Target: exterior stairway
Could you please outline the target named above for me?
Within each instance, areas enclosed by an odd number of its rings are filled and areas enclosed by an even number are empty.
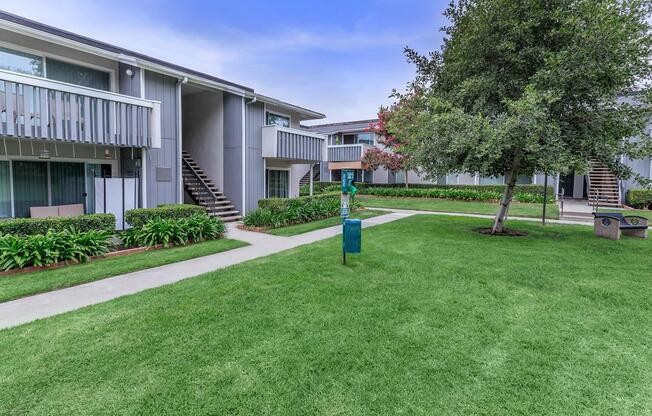
[[[320,179],[320,164],[318,163],[313,166],[312,173],[314,182],[318,182]],[[308,171],[300,180],[299,184],[300,186],[309,185],[310,181],[310,171]]]
[[[588,176],[588,191],[589,203],[594,204],[597,200],[598,206],[621,207],[619,186],[616,176],[605,166],[595,161],[590,161],[590,170]]]
[[[209,216],[215,216],[220,217],[224,222],[236,221],[242,218],[234,206],[217,188],[200,167],[198,163],[194,161],[188,152],[182,151],[182,171],[184,187],[186,191],[197,205],[200,205],[205,207]]]

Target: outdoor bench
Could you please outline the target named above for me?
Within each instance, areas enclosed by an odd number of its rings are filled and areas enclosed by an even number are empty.
[[[595,235],[599,237],[603,237],[616,240],[620,240],[621,233],[625,235],[642,238],[647,238],[648,222],[647,218],[640,216],[625,216],[621,213],[606,212],[602,213],[593,213],[594,219],[594,225]]]

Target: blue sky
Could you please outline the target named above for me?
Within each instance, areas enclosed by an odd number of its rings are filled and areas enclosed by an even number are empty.
[[[393,88],[402,89],[415,73],[413,67],[406,63],[402,51],[404,46],[409,45],[423,52],[440,48],[442,37],[437,29],[446,23],[441,14],[448,0],[428,0],[273,1],[234,0],[228,1],[102,1],[72,0],[56,1],[4,0],[1,8],[10,12],[202,71],[252,87],[260,93],[325,113],[327,122],[333,122],[374,117],[379,106],[391,102],[387,97]],[[127,17],[120,10],[131,10]]]

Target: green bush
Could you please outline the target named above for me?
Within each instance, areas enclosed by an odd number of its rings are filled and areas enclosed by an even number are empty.
[[[627,192],[626,197],[627,203],[633,207],[640,209],[652,209],[652,189],[632,189]]]
[[[9,270],[32,266],[44,266],[63,261],[73,261],[82,262],[87,261],[89,257],[104,254],[108,251],[111,244],[109,240],[111,232],[104,230],[95,230],[80,232],[66,229],[58,232],[50,230],[43,234],[38,234],[25,237],[17,235],[8,234],[0,236],[0,270]]]
[[[272,198],[259,201],[259,208],[249,213],[244,217],[243,221],[245,225],[253,227],[271,227],[275,228],[293,224],[303,223],[338,215],[340,211],[340,193],[330,193],[311,196],[307,196],[295,198]],[[350,208],[355,209],[360,207],[359,202],[353,201]]]
[[[154,208],[140,208],[129,210],[125,213],[125,219],[127,223],[133,227],[141,227],[153,219],[175,219],[186,218],[201,214],[206,215],[206,211],[204,207],[196,205],[184,204],[172,204],[170,205],[164,205]]]
[[[89,214],[80,216],[66,217],[28,218],[5,219],[0,221],[0,235],[5,234],[9,234],[21,236],[27,236],[39,234],[45,234],[50,230],[58,232],[68,229],[73,229],[79,232],[96,231],[102,230],[107,231],[113,231],[115,228],[115,216],[112,214]]]
[[[409,184],[407,189],[450,189],[473,190],[483,192],[497,192],[502,194],[504,190],[504,185],[444,185],[422,184]],[[339,191],[341,187],[340,182],[316,182],[313,189],[316,194]],[[367,194],[367,188],[398,188],[405,189],[405,184],[374,184],[355,182],[360,194]],[[525,185],[517,184],[515,188],[515,193],[539,195],[543,195],[544,191],[543,185]],[[554,195],[554,187],[548,186],[548,196]],[[309,189],[304,187],[301,195],[309,193]]]
[[[205,213],[185,218],[168,219],[160,218],[153,218],[141,227],[135,227],[126,231],[123,236],[123,241],[126,247],[135,247],[144,246],[149,247],[161,244],[165,246],[176,245],[185,245],[190,241],[197,242],[219,238],[225,233],[226,228],[221,219],[208,216]]]

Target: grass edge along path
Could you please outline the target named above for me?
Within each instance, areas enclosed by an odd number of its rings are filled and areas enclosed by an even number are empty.
[[[308,232],[339,225],[341,225],[341,217],[337,216],[300,224],[296,224],[288,226],[265,230],[265,232],[272,235],[290,237]],[[390,213],[389,211],[384,211],[377,209],[365,209],[356,211],[347,218],[352,219],[362,219],[362,220]]]
[[[225,238],[217,239],[189,245],[142,252],[134,254],[94,260],[89,262],[66,266],[59,268],[26,273],[18,273],[0,277],[0,303],[24,297],[91,282],[115,276],[218,253],[249,245],[242,241]]]

